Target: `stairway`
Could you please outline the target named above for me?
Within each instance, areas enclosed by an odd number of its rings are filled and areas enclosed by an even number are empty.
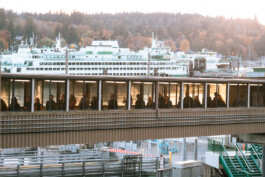
[[[248,161],[252,168],[252,171],[250,171],[242,158],[237,156],[229,156],[231,157],[225,156],[227,157],[220,156],[220,161],[223,166],[225,170],[225,171],[229,177],[247,177],[262,176],[262,174],[257,164],[251,156],[246,156]]]

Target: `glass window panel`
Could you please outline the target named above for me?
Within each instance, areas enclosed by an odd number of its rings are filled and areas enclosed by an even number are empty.
[[[102,108],[105,109],[126,109],[127,105],[127,82],[104,81],[103,83],[102,96]]]
[[[143,100],[145,104],[145,108],[150,109],[154,109],[155,107],[155,84],[152,82],[144,82],[143,87],[144,87],[143,89],[144,91],[143,96]]]
[[[183,102],[183,108],[191,108],[193,107],[194,91],[194,87],[193,83],[184,83],[184,87],[183,90],[184,88],[183,92],[184,94],[183,97],[184,95]]]
[[[169,99],[169,82],[160,82],[159,85],[159,108],[168,108],[172,107],[172,103]]]
[[[43,110],[43,99],[44,89],[43,91],[44,87],[44,81],[42,80],[37,80],[35,81],[34,96],[34,111],[39,111]]]
[[[265,94],[264,89],[265,89],[264,84],[250,84],[250,106],[255,107],[260,106],[264,106],[264,98]]]
[[[211,83],[207,85],[207,106],[208,108],[213,107],[226,107],[226,85],[228,84],[221,84]]]
[[[17,111],[30,111],[31,109],[31,81],[29,80],[15,80],[14,99],[14,110]],[[12,103],[13,99],[12,101],[11,99],[11,105]]]
[[[115,95],[117,96],[115,96],[117,100],[118,108],[121,109],[126,109],[127,107],[127,101],[123,101],[126,100],[127,100],[127,82],[116,82],[116,90]]]
[[[230,85],[229,92],[229,107],[246,107],[247,105],[247,84],[230,84],[229,87]]]
[[[170,95],[169,99],[171,102],[172,108],[177,108],[179,103],[180,88],[180,84],[178,83],[170,83]]]
[[[154,100],[155,96],[154,97],[155,92],[154,83],[152,82],[132,82],[131,95],[131,99],[132,109],[154,109],[155,107],[155,102],[154,104],[155,98]]]
[[[259,88],[259,84],[250,84],[250,104],[253,108],[254,107],[258,106],[258,96]]]
[[[8,108],[10,104],[10,97],[12,92],[11,87],[11,83],[10,79],[2,79],[1,82],[1,111],[8,111]]]
[[[204,84],[200,83],[184,83],[184,93],[183,104],[183,108],[199,108],[204,107]]]

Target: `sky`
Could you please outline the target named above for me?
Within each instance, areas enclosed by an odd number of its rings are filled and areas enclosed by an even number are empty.
[[[265,25],[265,0],[196,0],[129,0],[71,0],[73,1],[66,0],[62,1],[58,0],[47,0],[43,1],[33,0],[0,0],[0,8],[11,9],[16,12],[39,12],[44,13],[49,11],[54,12],[60,11],[62,10],[69,13],[75,10],[87,13],[102,13],[135,12],[141,12],[145,13],[156,12],[184,13],[194,14],[195,13],[200,14],[206,16],[210,16],[214,17],[219,16],[223,16],[227,18],[243,18],[254,19],[255,15],[257,16],[259,22]]]

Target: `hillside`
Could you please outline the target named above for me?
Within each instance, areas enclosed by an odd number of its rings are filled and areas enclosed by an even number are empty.
[[[39,14],[25,13],[20,14],[4,9],[0,9],[0,50],[3,50],[11,45],[16,45],[15,36],[20,36],[29,37],[34,32],[38,37],[38,45],[51,45],[56,35],[61,32],[65,40],[65,44],[89,45],[94,37],[112,39],[117,39],[121,47],[128,47],[134,50],[137,50],[144,47],[150,45],[150,36],[153,31],[159,39],[163,40],[175,50],[181,49],[187,51],[190,45],[190,50],[195,51],[199,51],[203,48],[208,48],[224,55],[235,55],[242,56],[244,60],[249,57],[249,50],[251,55],[251,59],[255,59],[259,56],[265,56],[265,27],[259,23],[256,18],[252,20],[248,19],[226,19],[223,17],[206,17],[196,14],[192,14],[151,13],[147,14],[143,13],[129,13],[107,14],[86,14],[79,12],[74,12],[69,15],[63,12]]]

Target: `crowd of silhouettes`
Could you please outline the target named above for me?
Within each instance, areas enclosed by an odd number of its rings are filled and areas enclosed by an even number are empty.
[[[72,110],[78,109],[82,110],[90,108],[96,110],[98,109],[98,101],[97,97],[93,96],[90,104],[88,97],[84,95],[84,97],[82,97],[77,108],[76,104],[76,100],[75,96],[71,93],[69,100],[69,109]],[[57,104],[54,100],[54,96],[50,94],[50,99],[46,103],[46,110],[65,110],[66,106],[65,95],[63,94]],[[155,104],[151,96],[148,97],[147,105],[143,99],[143,95],[137,93],[135,104],[135,109],[146,109],[144,108],[155,109]],[[183,100],[183,108],[197,108],[202,107],[202,105],[197,94],[193,99],[187,91]],[[209,95],[207,98],[207,107],[225,107],[226,104],[221,96],[215,91],[213,100]],[[1,98],[1,111],[20,111],[21,109],[20,105],[16,97],[11,99],[11,103],[9,107],[5,103]],[[159,92],[158,104],[159,108],[172,108],[172,103],[168,96],[163,96],[161,92]],[[116,98],[114,94],[112,93],[108,102],[108,109],[118,109],[118,103]],[[21,110],[30,111],[31,105],[30,97],[28,95],[25,100],[24,106]],[[39,98],[35,98],[34,105],[34,110],[39,111],[43,110],[43,108]],[[180,107],[180,101],[177,106]],[[243,100],[243,96],[239,97]],[[133,101],[131,96],[131,98],[131,104]],[[127,100],[125,100],[125,101],[127,105]],[[240,103],[244,101],[239,101]]]

